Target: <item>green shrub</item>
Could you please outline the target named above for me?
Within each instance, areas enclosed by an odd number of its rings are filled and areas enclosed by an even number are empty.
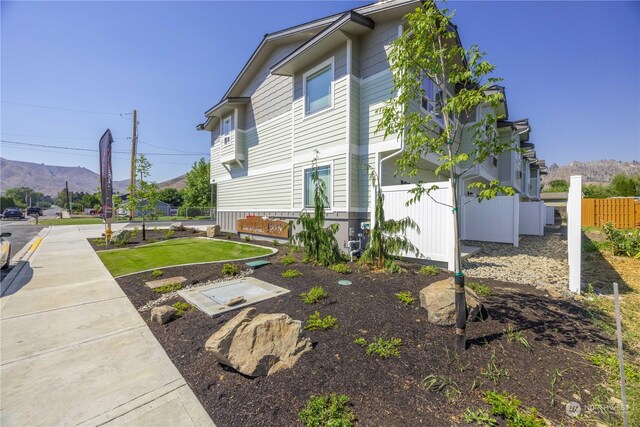
[[[329,315],[323,318],[320,317],[320,313],[316,310],[307,320],[304,330],[325,330],[337,327],[337,319],[334,317]]]
[[[399,266],[395,261],[391,259],[387,259],[385,262],[385,269],[390,273],[402,273],[406,272],[406,269]]]
[[[334,271],[338,273],[345,274],[349,274],[352,272],[350,267],[346,264],[344,263],[341,263],[330,266],[329,268]]]
[[[169,239],[175,235],[175,231],[173,230],[167,230],[164,234],[166,239]]]
[[[149,274],[153,277],[159,277],[163,275],[164,274],[163,270],[157,269],[155,270],[154,270]]]
[[[320,396],[313,396],[308,400],[304,410],[299,413],[299,418],[305,427],[348,427],[352,426],[355,419],[355,415],[347,406],[349,403],[349,399],[346,395],[342,394],[331,393],[330,395]]]
[[[429,265],[427,266],[422,266],[419,271],[419,273],[433,276],[437,275],[440,271],[439,268],[433,265]]]
[[[392,338],[388,340],[381,338],[374,338],[374,341],[367,344],[366,340],[361,337],[355,340],[355,343],[362,346],[367,346],[366,350],[366,354],[369,355],[375,354],[383,359],[393,356],[394,357],[399,357],[400,353],[398,347],[402,346],[402,340],[398,338]]]
[[[173,315],[176,317],[181,317],[185,311],[191,310],[192,306],[192,305],[185,302],[179,301],[172,304],[172,307],[176,308],[178,311]]]
[[[251,237],[249,235],[245,235],[247,236],[244,236],[244,240],[247,242],[251,241]]]
[[[279,261],[281,264],[286,266],[287,265],[294,264],[296,261],[295,257],[294,257],[290,255],[285,255],[280,258]]]
[[[178,283],[170,283],[153,289],[154,292],[159,293],[167,293],[175,291],[182,289],[182,284]]]
[[[315,304],[318,300],[323,299],[328,297],[327,292],[320,286],[316,287],[312,287],[310,291],[307,293],[304,292],[300,294],[300,296],[305,304]]]
[[[223,266],[221,271],[223,275],[229,276],[233,276],[237,274],[238,272],[238,267],[233,264],[229,263],[225,263]]]
[[[398,299],[406,305],[409,305],[417,299],[412,296],[411,292],[407,291],[408,292],[400,292],[395,294],[396,298]]]
[[[528,351],[533,352],[533,351],[527,339],[520,330],[513,330],[510,325],[505,332],[508,340],[508,342],[515,342],[520,344],[525,347]]]
[[[137,236],[130,230],[122,230],[121,232],[113,236],[110,241],[110,244],[116,246],[123,246],[130,243],[133,238]]]
[[[469,424],[476,424],[485,427],[489,427],[497,425],[497,420],[490,415],[487,411],[480,409],[476,411],[472,411],[471,409],[467,408],[464,415],[464,421]]]
[[[469,282],[464,285],[466,286],[473,290],[474,292],[480,296],[488,296],[492,295],[492,291],[493,292],[491,288],[478,282]]]
[[[277,239],[273,239],[272,243],[274,247],[276,247],[280,245],[279,241]]]
[[[287,270],[282,273],[282,277],[287,278],[293,278],[298,277],[303,275],[303,273],[295,269],[291,269]]]
[[[485,401],[491,405],[491,413],[505,418],[507,422],[507,426],[520,427],[543,427],[547,426],[546,422],[542,419],[538,417],[537,410],[534,406],[527,411],[523,411],[519,409],[522,402],[515,397],[504,392],[500,393],[493,391],[487,391],[485,394]]]
[[[366,346],[367,344],[366,340],[362,337],[360,337],[355,340],[354,341],[355,344],[362,346]]]
[[[603,228],[603,230],[611,244],[611,248],[614,255],[632,257],[640,259],[640,229],[628,230],[617,230],[612,223],[607,223]]]

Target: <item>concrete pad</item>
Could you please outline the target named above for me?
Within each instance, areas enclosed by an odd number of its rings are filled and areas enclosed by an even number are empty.
[[[18,360],[63,348],[77,345],[110,334],[121,332],[127,329],[145,327],[145,322],[135,311],[131,310],[130,303],[126,297],[96,303],[80,305],[56,310],[55,314],[46,311],[3,320],[1,324],[0,353],[2,357],[2,364],[12,363]]]
[[[1,318],[4,319],[36,313],[42,311],[52,310],[100,301],[124,297],[122,290],[118,287],[112,286],[106,279],[99,279],[96,281],[76,284],[52,286],[43,288],[26,286],[17,293],[13,295],[2,297],[7,299],[0,314]]]
[[[177,283],[181,284],[188,280],[187,279],[187,278],[180,276],[177,276],[173,277],[162,279],[146,282],[145,283],[146,286],[152,289],[155,289],[162,286],[170,284]]]
[[[109,336],[52,353],[7,364],[0,366],[2,378],[2,413],[0,420],[1,425],[62,425],[77,424],[109,411],[131,411],[126,406],[132,401],[162,388],[169,383],[176,382],[174,388],[184,384],[184,380],[146,327]]]
[[[291,292],[288,290],[251,277],[246,277],[239,279],[233,279],[226,281],[189,289],[178,291],[178,294],[188,302],[196,307],[208,315],[213,317],[254,303]],[[240,297],[244,298],[244,302],[237,304],[229,305],[224,305],[228,301],[232,301]]]

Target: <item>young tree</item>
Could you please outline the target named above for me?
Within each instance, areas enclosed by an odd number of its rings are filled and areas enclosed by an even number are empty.
[[[542,190],[542,192],[568,192],[569,190],[569,183],[565,180],[561,179],[551,180],[548,184],[545,184]]]
[[[335,235],[339,229],[339,225],[335,223],[325,227],[325,208],[328,204],[328,198],[326,192],[326,182],[318,176],[317,155],[312,162],[311,182],[312,182],[314,193],[314,208],[313,215],[305,211],[301,212],[296,224],[301,226],[302,230],[300,231],[290,239],[293,244],[301,245],[305,255],[305,259],[311,262],[326,266],[338,263],[343,260],[343,256],[340,251]]]
[[[422,6],[405,16],[406,26],[402,35],[393,42],[389,56],[396,94],[385,104],[377,129],[384,132],[385,136],[396,135],[404,140],[405,149],[397,163],[399,173],[410,177],[417,175],[420,170],[419,160],[429,153],[435,153],[440,161],[434,173],[449,177],[452,196],[450,206],[453,217],[454,230],[455,300],[457,315],[455,331],[459,350],[466,348],[466,329],[467,311],[460,248],[458,212],[459,206],[459,178],[471,168],[484,161],[490,156],[514,149],[509,142],[500,142],[496,127],[497,117],[492,114],[486,114],[474,124],[466,126],[464,118],[481,106],[497,107],[503,96],[500,92],[490,90],[499,79],[490,77],[495,67],[483,59],[483,54],[476,45],[467,50],[459,45],[455,27],[451,21],[453,13],[445,9],[439,11],[434,2],[425,2]],[[498,180],[489,183],[473,182],[469,187],[478,189],[478,200],[488,199],[500,194],[514,194],[513,188],[502,186]],[[409,203],[415,202],[438,187],[418,183],[412,191],[413,197]],[[428,96],[422,85],[429,78],[439,89],[437,97]],[[424,99],[433,109],[433,113],[425,115],[412,108]],[[470,148],[460,151],[464,138],[471,141]],[[434,115],[440,115],[443,120],[443,127],[434,119]]]
[[[392,256],[400,254],[404,252],[419,255],[419,251],[403,233],[408,229],[416,229],[419,233],[419,227],[412,218],[406,217],[400,220],[386,220],[384,212],[384,195],[380,186],[379,178],[373,168],[366,164],[366,166],[369,170],[369,178],[372,185],[376,188],[375,219],[369,235],[368,244],[360,259],[364,262],[372,264],[379,268],[385,267],[387,261],[392,261]]]
[[[118,198],[119,204],[118,208],[123,209],[128,212],[134,211],[138,211],[143,219],[142,229],[143,233],[143,240],[146,240],[145,229],[145,220],[157,217],[158,213],[157,204],[159,200],[159,191],[157,183],[148,180],[150,174],[151,164],[144,155],[140,155],[136,158],[135,165],[135,175],[140,179],[129,184],[128,188],[129,194],[125,202]]]
[[[194,207],[209,207],[211,204],[210,168],[210,163],[201,158],[199,161],[195,162],[193,168],[186,174],[186,187],[184,190],[184,202],[185,206]]]

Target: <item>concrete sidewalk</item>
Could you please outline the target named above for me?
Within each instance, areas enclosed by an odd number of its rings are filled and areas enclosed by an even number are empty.
[[[87,236],[99,236],[100,228],[77,226],[52,227],[0,300],[0,383],[0,425],[6,426],[100,425],[163,426],[215,426],[183,378],[118,285],[105,268],[86,240]]]

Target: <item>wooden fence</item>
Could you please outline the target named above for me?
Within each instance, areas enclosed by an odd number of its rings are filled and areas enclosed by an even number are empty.
[[[582,227],[600,227],[605,224],[611,222],[618,228],[624,229],[633,228],[640,228],[640,200],[635,200],[631,198],[590,199],[583,198],[582,201]]]

